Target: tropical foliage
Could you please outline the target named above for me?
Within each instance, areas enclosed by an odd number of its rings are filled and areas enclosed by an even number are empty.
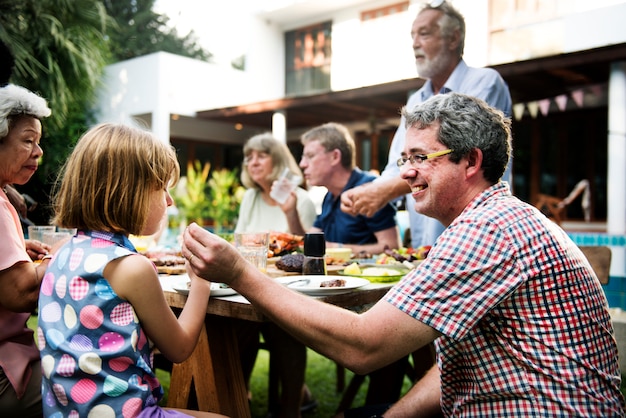
[[[182,216],[189,222],[195,222],[201,225],[203,224],[209,202],[207,191],[210,166],[208,162],[202,166],[201,162],[197,160],[193,164],[188,162],[187,175],[181,178],[179,183],[172,193],[174,201]]]
[[[82,133],[95,122],[92,111],[104,68],[107,64],[158,51],[166,51],[207,61],[212,55],[198,46],[193,33],[181,38],[174,29],[167,27],[168,18],[152,11],[155,0],[0,0],[0,85],[9,82],[26,87],[47,99],[53,115],[43,122],[44,135],[42,141],[44,156],[39,169],[31,181],[20,189],[41,203],[38,208],[45,208],[49,189],[61,165]],[[46,223],[47,212],[38,216]]]
[[[233,226],[235,220],[238,214],[240,203],[246,190],[239,184],[237,170],[220,169],[213,171],[209,184],[209,192],[210,204],[208,208],[208,217],[214,221],[214,227],[216,232],[220,232],[224,227]]]
[[[181,38],[176,29],[166,26],[169,20],[167,16],[152,11],[155,0],[135,0],[131,1],[109,0],[104,0],[103,3],[109,16],[114,19],[115,23],[107,33],[110,48],[116,62],[160,51],[168,52],[205,61],[209,61],[213,57],[211,53],[205,50],[198,44],[196,35],[193,31]]]
[[[53,129],[62,129],[70,111],[84,110],[85,106],[91,106],[94,93],[98,85],[102,71],[110,56],[104,42],[107,27],[111,22],[102,3],[96,0],[24,0],[20,1],[0,0],[0,41],[8,47],[14,59],[14,67],[10,81],[35,91],[47,98],[53,111],[50,121]]]
[[[232,226],[237,216],[240,204],[245,190],[239,183],[237,171],[224,169],[210,171],[210,163],[203,164],[197,160],[187,165],[187,174],[181,180],[179,184],[172,193],[173,198],[178,209],[188,222],[195,222],[202,225],[211,220],[215,229],[219,233],[225,226]]]

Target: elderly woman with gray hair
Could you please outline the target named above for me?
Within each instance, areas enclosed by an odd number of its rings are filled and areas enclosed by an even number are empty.
[[[6,188],[13,184],[26,184],[37,169],[39,160],[43,154],[40,144],[42,133],[41,119],[49,116],[51,112],[44,99],[24,88],[10,84],[0,88],[0,231],[2,238],[0,242],[0,325],[0,415],[4,417],[42,417],[41,394],[41,373],[38,349],[34,343],[33,332],[28,328],[26,323],[37,304],[40,286],[50,257],[50,247],[38,241],[25,240],[17,211],[7,197]]]

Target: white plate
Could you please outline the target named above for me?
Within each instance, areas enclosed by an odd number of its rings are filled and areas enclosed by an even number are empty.
[[[222,283],[218,283],[212,282],[211,285],[211,296],[228,296],[237,294],[237,292],[233,289],[226,285]]]
[[[224,288],[225,284],[212,282],[211,285],[211,296],[215,297],[220,296],[227,296],[236,294],[237,292],[233,289],[229,287]],[[188,280],[173,284],[172,287],[176,292],[185,295],[189,295],[189,289],[187,284]]]
[[[299,292],[314,296],[322,296],[346,293],[371,283],[368,279],[344,276],[322,275],[294,275],[275,279],[280,283],[284,284],[288,287]],[[322,281],[341,279],[345,281],[345,285],[341,287],[319,287]]]

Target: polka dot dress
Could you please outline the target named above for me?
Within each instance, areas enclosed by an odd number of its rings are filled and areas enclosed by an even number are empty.
[[[132,306],[126,301],[118,297],[103,276],[104,267],[112,260],[135,253],[135,249],[124,235],[89,231],[82,231],[58,251],[47,270],[41,286],[39,305],[38,345],[41,351],[43,381],[42,386],[44,415],[49,418],[98,416],[102,418],[117,417],[129,418],[138,416],[146,407],[155,406],[164,393],[152,370],[151,345],[143,331]]]

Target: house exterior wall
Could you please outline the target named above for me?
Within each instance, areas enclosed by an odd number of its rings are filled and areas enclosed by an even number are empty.
[[[201,140],[238,137],[244,138],[249,132],[233,132],[233,128],[219,123],[196,120],[192,123],[184,123],[187,119],[171,120],[172,115],[194,117],[197,111],[209,108],[229,106],[248,102],[247,94],[253,87],[250,83],[251,79],[245,73],[216,65],[164,52],[159,52],[110,65],[106,69],[96,108],[98,122],[145,123],[163,140],[168,141],[171,135]]]
[[[489,25],[491,31],[488,61],[490,65],[512,62],[591,49],[603,46],[626,42],[626,31],[618,31],[626,15],[626,1],[622,0],[575,1],[565,0],[539,0],[519,2],[527,8],[514,10],[512,0],[493,1],[494,7]]]

